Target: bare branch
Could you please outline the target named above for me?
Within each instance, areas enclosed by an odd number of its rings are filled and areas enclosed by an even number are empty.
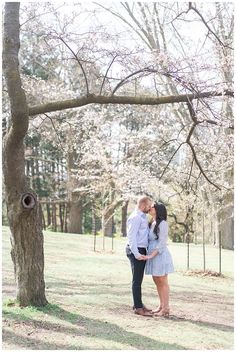
[[[163,171],[159,179],[160,181],[163,176],[165,172],[169,166],[174,157],[183,144],[185,144],[185,142],[181,143],[172,155]]]
[[[190,146],[193,156],[194,159],[199,169],[205,178],[210,184],[214,185],[217,189],[221,190],[221,188],[210,180],[207,176],[202,168],[200,163],[197,157],[196,153],[192,144],[190,141],[190,140],[195,128],[199,123],[196,118],[196,114],[194,109],[191,103],[189,102],[187,103],[190,114],[191,117],[194,122],[192,125],[186,140],[186,143]]]
[[[104,6],[96,2],[95,3],[95,4],[109,12],[112,13],[112,14],[120,19],[133,30],[134,30],[137,35],[144,41],[149,48],[150,49],[152,49],[150,45],[142,35],[136,28],[132,26],[130,22],[128,21],[123,17],[119,14]],[[123,7],[127,10],[127,9],[123,3],[121,3]]]
[[[191,101],[189,99],[189,102],[187,104],[190,114],[191,117],[194,123],[197,124],[198,122],[196,116],[196,114]]]
[[[215,187],[220,190],[221,190],[221,188],[209,179],[202,168],[200,163],[197,157],[196,153],[192,144],[189,140],[187,143],[190,147],[195,161],[199,169],[206,180]]]
[[[188,180],[188,184],[190,181],[190,179],[192,175],[192,171],[194,162],[194,158],[193,157],[191,164],[189,175]]]
[[[60,138],[57,132],[57,130],[53,121],[53,120],[48,114],[44,113],[45,116],[50,120],[54,130],[56,134],[60,145],[63,150],[63,146],[62,146]]]
[[[144,68],[142,69],[141,69],[128,75],[128,76],[121,80],[113,90],[111,95],[115,95],[114,94],[121,86],[125,84],[128,79],[140,73],[142,73],[147,72],[151,74],[152,73],[157,71],[155,70],[153,70],[148,68]]]
[[[179,225],[183,226],[187,234],[188,230],[188,227],[186,223],[178,221],[177,218],[178,217],[174,214],[169,214],[169,217],[173,217],[175,219],[175,223]]]
[[[108,72],[113,63],[118,55],[119,54],[116,54],[111,61],[111,63],[109,65],[107,69],[101,85],[100,91],[100,95],[101,95],[104,84],[107,77]]]
[[[89,94],[89,89],[87,77],[84,69],[79,59],[78,58],[78,57],[71,47],[69,46],[61,36],[59,36],[59,38],[71,52],[73,55],[75,59],[78,63],[81,69],[84,76],[85,81],[86,85],[87,97]]]
[[[226,48],[228,48],[232,50],[233,50],[233,48],[223,43],[221,40],[216,34],[209,26],[207,22],[202,15],[197,9],[197,8],[192,5],[192,2],[189,2],[189,9],[190,9],[196,12],[201,19],[203,23],[207,28],[210,33],[215,37],[220,44],[221,45]]]

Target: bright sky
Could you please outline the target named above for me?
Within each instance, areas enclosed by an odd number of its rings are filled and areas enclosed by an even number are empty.
[[[71,1],[49,1],[47,2],[52,3],[57,7],[65,3],[65,6],[61,7],[59,11],[62,20],[64,16],[70,16],[74,11],[79,13],[78,19],[75,23],[75,28],[70,28],[80,32],[81,33],[88,31],[91,26],[95,26],[97,24],[102,24],[108,28],[109,33],[124,32],[128,33],[122,37],[122,43],[125,47],[132,48],[138,43],[133,40],[139,38],[132,33],[133,39],[127,29],[130,28],[114,16],[98,7],[94,2],[82,1],[77,2]],[[182,21],[176,22],[180,35],[190,39],[185,41],[189,43],[189,47],[185,49],[187,55],[194,56],[197,58],[197,56],[202,47],[207,31],[204,25],[199,21],[190,22]],[[177,50],[174,45],[177,43],[177,39],[174,39],[171,30],[166,31],[168,40],[173,43],[168,43],[169,50],[174,58],[185,56],[181,51],[179,52],[180,45]],[[112,4],[112,7],[123,14],[127,14],[119,1],[99,1],[97,2],[109,8]],[[118,76],[121,68],[119,64],[115,62],[109,72],[114,76]],[[80,11],[82,2],[82,9],[86,9],[91,11],[95,9],[99,9],[96,13],[95,17],[89,14],[80,13]],[[211,59],[211,52],[212,48],[209,40],[208,45],[204,47],[204,51],[209,51],[209,54],[204,57],[206,61]],[[213,1],[209,1],[204,4],[204,9],[211,9]],[[51,23],[53,18],[50,13],[49,15],[44,15],[44,20]],[[22,7],[27,4],[34,2],[40,3],[35,0],[31,1],[21,1]],[[188,21],[192,19],[195,13],[191,12],[188,15]],[[106,48],[109,49],[112,47],[112,42],[106,42]],[[187,9],[187,1],[178,1],[179,4],[185,4]],[[201,7],[204,2],[197,1],[197,6]],[[166,1],[165,3],[169,5],[170,4],[177,3],[172,1]],[[43,5],[48,1],[41,1],[42,7],[42,13],[43,11]],[[142,42],[142,46],[148,51],[148,50]],[[109,57],[106,64],[110,61]],[[131,4],[136,2],[128,2]],[[153,1],[145,1],[150,3]],[[146,84],[149,82],[146,79]]]

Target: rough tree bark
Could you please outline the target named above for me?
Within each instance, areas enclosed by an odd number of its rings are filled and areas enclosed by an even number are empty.
[[[82,233],[82,224],[83,210],[83,206],[81,197],[80,193],[73,191],[76,187],[77,185],[73,176],[72,169],[74,169],[78,166],[75,165],[75,160],[77,156],[76,152],[73,150],[69,152],[68,151],[67,160],[67,169],[68,177],[67,181],[68,199],[69,200],[68,207],[68,232],[71,233]]]
[[[71,233],[76,233],[81,234],[83,233],[82,229],[83,209],[82,203],[77,194],[73,194],[72,192],[72,196],[71,201],[69,205],[69,217],[68,232]]]
[[[20,46],[19,35],[19,11],[20,3],[5,3],[4,28],[3,59],[3,67],[6,80],[11,110],[11,117],[10,126],[4,139],[3,146],[3,170],[5,185],[7,209],[8,218],[11,232],[11,242],[12,248],[11,253],[14,265],[15,276],[17,287],[17,298],[21,306],[29,306],[27,305],[42,306],[47,304],[45,293],[44,270],[43,236],[42,229],[42,215],[40,206],[36,195],[29,187],[25,173],[24,142],[24,138],[27,134],[29,121],[29,111],[24,91],[21,85],[21,80],[19,72],[19,67],[18,54]]]
[[[121,227],[121,232],[123,237],[127,236],[127,215],[128,205],[129,201],[125,201],[122,206],[122,210]]]
[[[106,206],[103,210],[102,219],[102,231],[104,236],[106,236],[111,237],[113,232],[113,216],[115,209],[124,201],[121,199],[113,201],[111,204],[110,204]]]
[[[104,236],[110,237],[112,236],[113,228],[113,215],[114,209],[108,208],[110,209],[105,209],[102,218],[102,231]]]

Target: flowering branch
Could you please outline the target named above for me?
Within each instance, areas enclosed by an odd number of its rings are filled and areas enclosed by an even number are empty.
[[[207,98],[219,96],[225,96],[225,95],[233,97],[235,92],[229,90],[225,90],[222,92],[218,92],[214,91],[208,92],[204,92],[196,94],[187,94],[166,96],[156,97],[145,97],[123,96],[108,96],[96,95],[92,94],[74,99],[56,101],[39,105],[29,107],[29,116],[32,116],[49,112],[84,106],[90,104],[115,104],[146,105],[157,105],[177,103],[184,102],[188,102],[194,99]]]

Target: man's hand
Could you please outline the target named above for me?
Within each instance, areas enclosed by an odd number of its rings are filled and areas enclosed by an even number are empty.
[[[145,255],[143,259],[143,260],[147,260],[152,258],[152,256],[150,255]]]
[[[144,255],[141,255],[135,259],[139,260],[146,260],[146,256]]]
[[[151,259],[158,254],[158,250],[155,250],[149,255],[142,256],[145,257],[141,260],[146,260]]]

